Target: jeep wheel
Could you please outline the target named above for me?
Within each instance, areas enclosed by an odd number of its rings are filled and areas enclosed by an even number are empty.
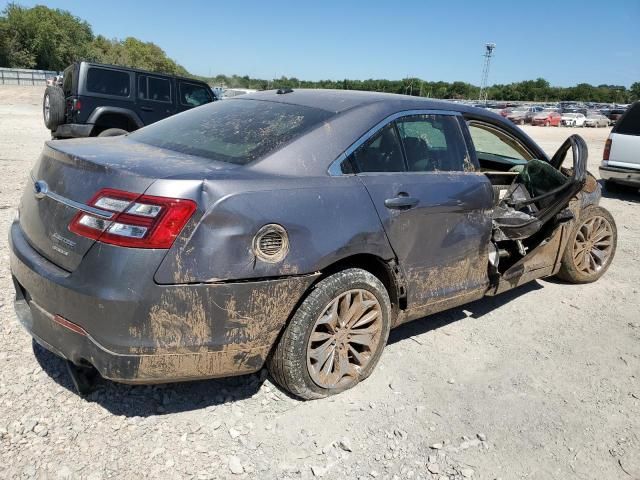
[[[269,370],[278,384],[293,394],[305,399],[316,399],[339,393],[354,386],[369,376],[378,362],[388,338],[391,320],[391,307],[388,294],[383,284],[372,274],[364,270],[355,268],[339,272],[319,282],[296,311],[269,359]]]
[[[47,86],[43,98],[43,116],[45,125],[50,131],[55,131],[58,126],[64,123],[65,117],[65,100],[63,90],[56,86]]]
[[[129,133],[128,131],[123,129],[117,128],[109,128],[96,135],[99,137],[108,137],[119,136],[124,135]]]
[[[606,209],[598,206],[591,206],[583,210],[577,223],[570,235],[568,242],[562,257],[560,270],[557,275],[561,279],[573,283],[587,283],[595,281],[601,277],[608,269],[616,252],[617,240],[617,229],[614,219]]]

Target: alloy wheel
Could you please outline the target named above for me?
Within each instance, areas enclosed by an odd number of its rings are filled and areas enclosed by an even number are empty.
[[[613,249],[613,230],[611,225],[607,219],[601,216],[594,216],[586,220],[577,231],[573,247],[573,259],[576,269],[585,274],[593,274],[607,266],[610,260]]]
[[[322,388],[342,388],[358,381],[359,374],[369,364],[379,345],[383,327],[382,309],[377,297],[367,290],[353,289],[339,295],[330,302],[315,323],[307,345],[307,367],[312,381]]]

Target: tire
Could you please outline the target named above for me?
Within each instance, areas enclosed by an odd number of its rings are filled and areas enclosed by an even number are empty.
[[[47,86],[43,98],[43,117],[45,125],[50,131],[55,131],[59,125],[63,124],[65,120],[65,100],[63,90],[56,86]]]
[[[605,209],[599,206],[589,206],[583,210],[575,227],[571,232],[561,260],[561,267],[557,275],[560,279],[572,283],[589,283],[598,280],[608,269],[615,255],[617,244],[617,227],[611,214]],[[576,254],[581,245],[587,244],[585,255]],[[597,255],[590,253],[597,250],[601,252]],[[604,259],[600,260],[601,253],[605,252]],[[588,261],[588,256],[592,257],[592,262]],[[601,240],[595,242],[595,247],[592,242],[601,238]],[[609,247],[604,247],[605,242]]]
[[[610,180],[604,180],[604,187],[607,192],[612,193],[620,194],[638,192],[638,187],[625,184],[618,183],[614,181]]]
[[[605,190],[609,192],[616,193],[622,190],[620,187],[622,186],[610,180],[604,180],[604,184]]]
[[[110,128],[101,132],[96,136],[101,137],[108,137],[119,136],[124,135],[129,133],[129,132],[123,129],[117,128]]]
[[[545,127],[549,127],[550,126],[550,122],[548,120],[546,121],[545,121],[544,125]]]
[[[317,399],[336,394],[353,387],[370,375],[378,362],[388,339],[391,322],[391,306],[387,290],[378,278],[363,269],[351,268],[334,274],[320,281],[311,291],[301,304],[288,324],[268,360],[268,368],[275,381],[288,392],[303,399]],[[360,334],[364,338],[370,338],[376,343],[370,350],[357,352],[366,360],[360,367],[354,364],[357,359],[350,350],[358,348],[366,348],[356,342],[348,342],[353,337],[340,334],[358,332],[359,327],[378,332],[369,336]],[[351,374],[340,377],[340,372],[331,372],[331,376],[337,375],[337,381],[324,383],[318,380],[325,366],[332,370],[342,365],[337,359],[348,358]],[[369,306],[365,307],[351,320],[345,320],[347,327],[341,324],[342,318],[340,312],[349,311],[357,304],[358,298],[365,299]],[[317,360],[314,368],[312,352],[315,343],[315,350],[331,351],[324,362]],[[358,323],[378,311],[374,319],[358,327]],[[335,316],[329,313],[335,305]],[[329,336],[325,339],[318,340],[317,336]],[[316,339],[312,340],[312,332]]]

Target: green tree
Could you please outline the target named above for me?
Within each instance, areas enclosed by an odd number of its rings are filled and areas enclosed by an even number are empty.
[[[6,66],[20,68],[35,68],[53,70],[62,70],[70,63],[77,59],[84,57],[88,52],[93,36],[90,25],[67,11],[40,6],[27,8],[11,3],[5,9],[0,17],[0,62]]]
[[[168,57],[164,51],[157,45],[151,42],[144,42],[132,37],[128,37],[123,41],[116,39],[110,40],[100,35],[91,43],[89,58],[95,61],[110,64],[119,65],[172,74],[187,75],[188,73],[184,68]]]

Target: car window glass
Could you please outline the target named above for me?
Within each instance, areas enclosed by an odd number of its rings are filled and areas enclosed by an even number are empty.
[[[206,88],[200,85],[193,84],[184,82],[180,82],[180,101],[183,105],[195,107],[210,102],[211,98]]]
[[[171,102],[171,84],[169,80],[161,78],[148,76],[139,76],[138,81],[138,97],[141,99],[162,102]]]
[[[74,69],[71,67],[65,70],[63,76],[63,90],[65,97],[71,96],[72,94]]]
[[[456,171],[473,170],[463,138],[457,120],[454,116],[436,115],[417,115],[396,120],[397,126],[406,154],[408,171],[422,172],[445,171]]]
[[[469,130],[477,153],[480,158],[484,154],[508,159],[525,160],[531,160],[533,157],[523,145],[517,140],[505,132],[492,127],[476,123],[469,123]]]
[[[129,96],[130,82],[130,78],[129,73],[115,70],[92,67],[88,70],[86,85],[87,91],[100,94],[127,97]]]
[[[334,114],[324,110],[296,105],[250,100],[244,100],[240,98],[210,103],[206,105],[157,122],[130,134],[130,139],[170,150],[220,161],[243,165],[268,155],[329,118]]]
[[[404,161],[400,143],[393,122],[383,128],[370,139],[358,148],[351,156],[351,161],[356,172],[400,172],[405,171]]]
[[[614,133],[622,134],[635,135],[640,135],[640,103],[636,103],[631,106],[627,112],[622,118],[618,120],[617,124],[615,127]]]

